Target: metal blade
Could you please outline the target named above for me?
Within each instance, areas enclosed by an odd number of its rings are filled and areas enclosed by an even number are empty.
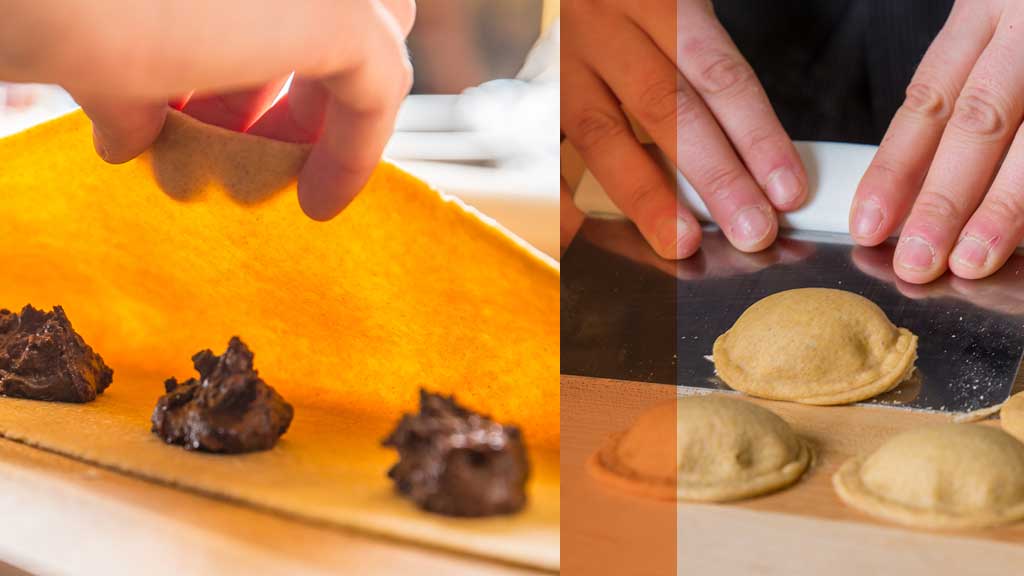
[[[880,306],[894,324],[908,328],[920,337],[916,375],[894,390],[868,402],[929,411],[968,412],[1000,404],[1010,395],[1024,350],[1024,255],[1015,254],[1001,272],[983,281],[966,281],[947,275],[924,287],[897,280],[891,267],[893,243],[871,248],[856,246],[843,234],[792,231],[782,234],[774,247],[760,254],[744,254],[730,247],[718,229],[706,228],[701,252],[687,261],[674,262],[660,259],[631,224],[618,220],[588,219],[562,258],[561,369],[564,374],[728,390],[714,375],[714,365],[707,359],[715,339],[729,328],[747,307],[769,294],[798,287],[831,287],[861,294]]]

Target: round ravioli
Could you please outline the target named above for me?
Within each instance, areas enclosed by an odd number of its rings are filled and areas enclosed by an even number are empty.
[[[778,490],[795,482],[809,465],[811,451],[784,420],[769,410],[748,402],[719,395],[685,397],[656,405],[640,415],[629,430],[615,435],[588,461],[588,469],[597,479],[624,491],[647,497],[701,501],[726,501],[746,498]]]
[[[713,359],[717,375],[732,388],[757,397],[822,405],[857,402],[891,390],[910,376],[916,359],[917,337],[907,329],[895,327],[880,308],[868,299],[850,292],[820,288],[803,288],[776,293],[757,302],[746,310],[731,328],[714,342]]]
[[[833,485],[840,498],[851,506],[871,515],[907,525],[925,528],[978,528],[1008,523],[1024,518],[1024,444],[998,428],[971,424],[941,424],[910,430],[894,437],[869,456],[853,458],[844,464],[833,477]]]

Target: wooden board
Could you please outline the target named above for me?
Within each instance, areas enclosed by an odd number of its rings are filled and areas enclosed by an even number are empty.
[[[526,576],[537,572],[415,546],[404,545],[301,522],[150,483],[5,440],[0,442],[0,561],[35,573],[130,574],[174,575],[181,574],[437,574],[501,576]],[[5,564],[0,564],[0,575],[9,573]]]
[[[124,375],[98,399],[86,404],[50,403],[9,398],[0,398],[0,436],[138,477],[293,517],[397,540],[428,545],[503,562],[558,571],[559,495],[557,453],[531,450],[531,477],[528,485],[529,503],[519,514],[486,518],[451,518],[423,512],[396,494],[385,472],[397,458],[395,452],[379,444],[393,426],[395,420],[319,405],[302,397],[294,398],[295,416],[292,425],[273,450],[228,456],[190,451],[166,444],[150,432],[150,413],[162,389],[158,379]]]
[[[563,482],[562,501],[562,567],[565,574],[640,572],[658,575],[677,565],[680,573],[832,574],[885,572],[907,574],[930,574],[940,569],[971,564],[970,574],[1010,574],[1024,562],[1024,523],[986,530],[951,532],[931,532],[915,530],[872,518],[844,505],[832,490],[831,475],[851,455],[869,452],[894,434],[916,426],[949,420],[945,415],[856,406],[819,407],[744,398],[771,409],[791,423],[796,432],[813,443],[817,459],[797,485],[782,492],[737,503],[717,505],[654,502],[619,494],[594,481],[583,469],[583,462],[599,447],[609,433],[626,428],[641,410],[676,393],[673,386],[562,376],[562,426],[561,477]],[[986,421],[984,425],[998,425],[998,421]]]

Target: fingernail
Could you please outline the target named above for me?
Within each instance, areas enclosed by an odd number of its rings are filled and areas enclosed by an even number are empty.
[[[964,236],[957,244],[952,254],[953,259],[966,266],[977,269],[983,268],[986,263],[990,250],[990,244],[974,236]]]
[[[663,219],[658,225],[656,231],[657,240],[662,249],[662,253],[667,254],[675,254],[676,259],[683,257],[683,239],[687,235],[689,226],[686,220],[680,217]]]
[[[109,150],[106,139],[101,130],[94,124],[93,129],[93,134],[94,146],[97,152],[104,160],[109,162],[110,160]]]
[[[771,221],[762,207],[754,206],[739,210],[732,219],[731,230],[733,238],[745,246],[755,245],[766,237],[771,231]]]
[[[901,267],[912,270],[928,270],[932,268],[935,258],[935,252],[933,247],[925,240],[916,236],[910,236],[901,241],[897,250],[896,261]]]
[[[874,200],[867,200],[859,204],[854,220],[854,235],[860,237],[865,238],[873,236],[880,229],[883,219],[883,214],[879,205]]]
[[[799,181],[794,172],[789,167],[783,167],[775,170],[769,177],[766,186],[766,192],[775,204],[787,205],[796,199],[801,193],[801,186]]]

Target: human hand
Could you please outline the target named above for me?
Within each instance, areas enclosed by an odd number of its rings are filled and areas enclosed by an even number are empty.
[[[315,143],[298,178],[299,203],[307,216],[327,221],[341,211],[365,185],[391,134],[400,103],[411,87],[412,73],[403,41],[414,20],[414,0],[313,1],[299,4],[277,0],[242,1],[166,0],[95,2],[87,0],[28,0],[13,3],[0,22],[0,79],[63,84],[93,121],[95,148],[107,162],[124,163],[147,149],[162,129],[169,100],[195,118],[223,127],[287,141]],[[291,72],[296,72],[289,94],[270,107]]]
[[[957,0],[945,24],[929,48],[908,87],[906,99],[892,121],[876,155],[859,186],[850,213],[850,233],[860,245],[873,246],[883,242],[905,219],[893,261],[896,276],[910,283],[927,283],[939,277],[948,267],[958,278],[973,279],[989,276],[1004,265],[1024,236],[1024,146],[1018,131],[1024,118],[1024,3],[1005,0]]]
[[[562,128],[617,206],[636,224],[646,239],[663,258],[687,258],[700,246],[701,228],[692,214],[678,202],[673,184],[635,138],[622,108],[631,113],[697,190],[734,247],[747,252],[761,251],[774,241],[778,227],[775,210],[789,211],[802,205],[807,195],[807,178],[798,154],[774,113],[760,83],[714,15],[708,0],[567,0],[563,2],[562,93]]]
[[[671,261],[658,257],[633,225],[622,219],[604,219],[592,218],[581,222],[577,227],[587,242],[607,252],[619,255],[684,281],[693,281],[753,274],[771,266],[792,264],[806,259],[813,255],[815,250],[813,243],[785,237],[779,238],[772,246],[758,253],[743,253],[733,249],[721,231],[712,231],[704,237],[701,252],[686,260]]]

